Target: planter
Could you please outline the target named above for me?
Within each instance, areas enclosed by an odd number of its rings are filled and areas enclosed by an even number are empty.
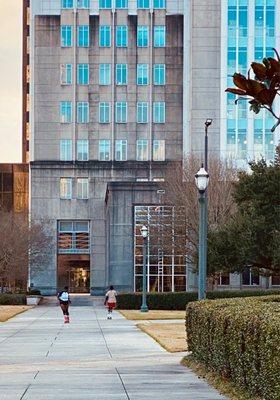
[[[35,295],[31,296],[26,296],[26,303],[27,305],[31,305],[35,306],[39,304],[42,298],[42,296],[38,296]]]

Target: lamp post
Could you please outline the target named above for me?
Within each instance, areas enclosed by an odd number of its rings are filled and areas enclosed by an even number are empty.
[[[202,165],[202,166],[195,176],[195,182],[199,192],[199,276],[198,295],[198,299],[201,300],[206,298],[206,279],[207,257],[207,230],[206,207],[207,205],[205,193],[209,182],[209,175]]]
[[[141,312],[149,312],[146,300],[147,284],[147,266],[146,262],[147,256],[147,249],[148,233],[148,229],[144,224],[141,229],[141,233],[143,240],[143,276],[142,299]]]

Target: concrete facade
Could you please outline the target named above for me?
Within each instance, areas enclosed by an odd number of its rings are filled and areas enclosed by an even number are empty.
[[[31,218],[48,220],[50,233],[54,240],[53,252],[47,256],[45,266],[40,266],[36,274],[36,266],[31,266],[31,282],[46,294],[54,294],[60,285],[57,274],[58,242],[58,221],[89,221],[90,287],[92,293],[103,293],[106,286],[110,283],[125,291],[134,289],[133,209],[135,205],[160,204],[157,192],[164,177],[166,167],[173,162],[182,162],[184,154],[203,155],[204,123],[207,118],[213,118],[214,122],[209,135],[209,154],[225,156],[227,152],[225,143],[226,111],[224,92],[227,74],[224,67],[227,15],[226,1],[216,0],[166,0],[166,9],[154,9],[152,0],[148,9],[137,9],[137,0],[129,0],[127,9],[116,9],[114,0],[110,9],[100,9],[98,0],[89,1],[89,8],[82,9],[74,7],[63,10],[61,0],[31,0],[31,44],[30,48],[31,80],[30,92],[31,96]],[[165,123],[154,123],[153,107],[156,102],[165,102]],[[154,46],[154,30],[155,26],[166,27],[166,44],[161,47]],[[78,122],[76,106],[78,102],[89,103],[89,119],[82,123]],[[165,84],[155,86],[153,68],[155,64],[165,65]],[[81,47],[77,42],[79,26],[89,26],[89,46]],[[116,46],[116,30],[118,26],[127,26],[127,47]],[[127,64],[127,84],[116,84],[116,64]],[[137,46],[137,29],[140,25],[148,28],[148,45],[144,47]],[[137,84],[137,64],[148,65],[148,82],[144,85]],[[77,72],[79,63],[89,65],[89,81],[85,84],[79,84]],[[60,102],[71,102],[72,108],[71,122],[61,121]],[[71,199],[61,199],[60,186],[62,179],[71,178]],[[99,73],[100,64],[110,64],[110,84],[100,84]],[[72,27],[71,46],[61,46],[61,26]],[[127,102],[126,123],[117,122],[116,102]],[[127,157],[122,161],[117,161],[115,147],[118,140],[126,141]],[[86,199],[78,199],[78,181],[81,177],[88,179],[88,195]],[[88,141],[88,156],[85,161],[78,161],[77,141]],[[110,46],[100,47],[100,26],[110,27]],[[147,122],[137,123],[137,102],[147,103]],[[157,162],[154,156],[154,140],[164,141],[164,156]],[[61,69],[67,64],[72,64],[71,82],[67,84],[61,82]],[[187,268],[186,290],[196,290],[196,278],[191,268]],[[100,103],[109,103],[109,120],[105,123],[100,122]],[[137,156],[137,144],[139,140],[146,141],[147,153],[141,162]],[[67,160],[61,158],[61,143],[64,139],[69,145]],[[232,274],[228,288],[240,288],[240,278]],[[100,155],[100,141],[108,141],[105,156]],[[260,286],[267,287],[268,282],[261,279]]]

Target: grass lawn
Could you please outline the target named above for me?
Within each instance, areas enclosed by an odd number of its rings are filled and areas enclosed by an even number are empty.
[[[137,326],[143,331],[148,334],[160,344],[165,349],[170,352],[180,352],[187,351],[185,324],[183,323],[151,323],[147,324],[138,324]]]
[[[3,306],[0,306],[0,322],[4,322],[18,314],[19,314],[33,307],[29,306],[23,306],[21,305],[16,306],[7,305]]]
[[[150,310],[150,311],[146,313],[142,313],[141,311],[137,310],[118,310],[124,317],[130,320],[158,320],[179,319],[185,319],[186,313],[185,311],[180,311],[160,310]]]
[[[215,388],[222,394],[228,397],[229,400],[263,400],[260,398],[255,396],[253,397],[233,385],[230,381],[223,378],[218,374],[214,372],[208,372],[203,365],[193,360],[191,356],[183,357],[182,364],[189,368],[194,372],[201,378],[205,379],[209,384]]]

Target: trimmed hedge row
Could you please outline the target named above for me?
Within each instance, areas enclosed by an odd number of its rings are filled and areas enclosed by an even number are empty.
[[[266,296],[266,297],[195,302],[189,304],[187,308],[186,323],[186,328],[188,340],[188,347],[196,361],[204,364],[208,370],[218,372],[222,377],[230,379],[235,385],[250,393],[253,397],[258,396],[264,400],[280,400],[280,381],[279,377],[280,363],[280,296]]]
[[[24,294],[10,294],[2,293],[4,294],[0,294],[0,305],[25,305],[26,303],[26,295]]]
[[[185,310],[188,303],[192,302],[197,300],[197,292],[179,292],[173,293],[168,292],[164,293],[147,293],[147,303],[149,308],[155,310]],[[247,291],[215,291],[207,293],[207,298],[209,299],[232,298],[239,297],[262,296],[267,295],[280,294],[280,290],[272,290],[267,291],[261,290]],[[131,309],[133,310],[141,308],[142,298],[142,293],[127,293],[123,294],[118,294],[118,309]]]

